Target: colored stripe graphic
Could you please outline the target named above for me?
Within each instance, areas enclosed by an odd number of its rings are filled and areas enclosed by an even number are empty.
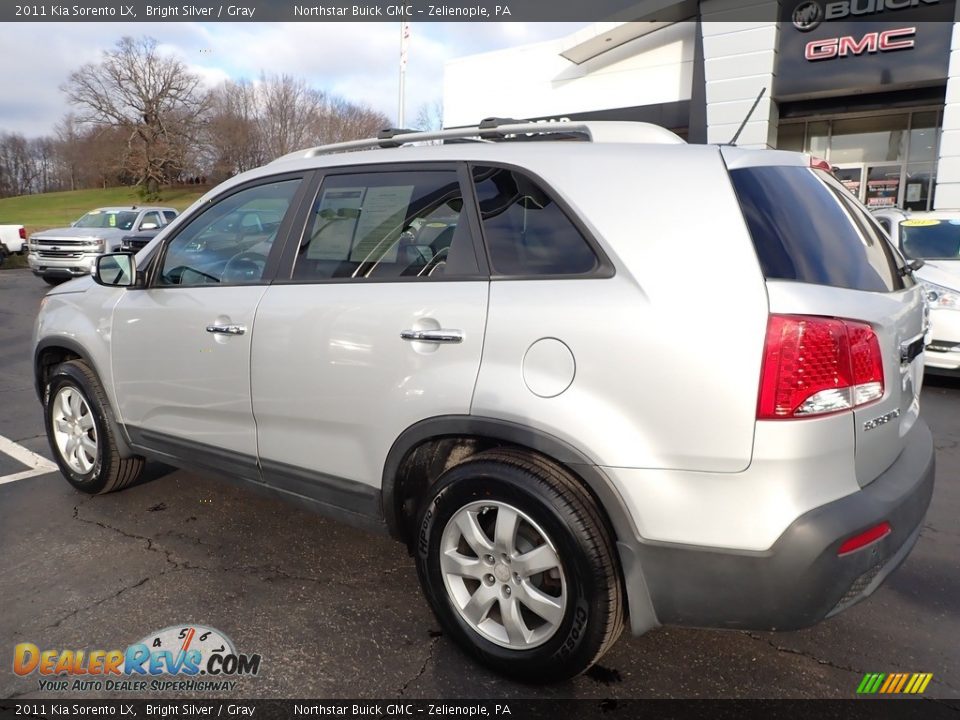
[[[932,673],[867,673],[863,677],[856,690],[857,694],[920,694],[924,692],[932,679]]]

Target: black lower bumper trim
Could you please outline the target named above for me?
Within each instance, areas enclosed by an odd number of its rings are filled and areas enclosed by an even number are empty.
[[[904,560],[916,540],[933,491],[935,465],[932,435],[922,419],[918,419],[899,458],[887,471],[859,491],[807,512],[793,523],[767,552],[750,553],[644,542],[636,549],[658,621],[665,624],[762,630],[790,630],[809,626],[867,597]],[[893,526],[890,534],[861,550],[839,557],[836,552],[844,540],[885,520]]]

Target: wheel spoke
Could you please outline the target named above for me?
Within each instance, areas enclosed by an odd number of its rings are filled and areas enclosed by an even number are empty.
[[[487,616],[491,607],[498,597],[494,588],[481,583],[476,591],[461,610],[465,618],[475,625],[479,625]]]
[[[63,390],[59,395],[59,402],[61,415],[67,419],[72,419],[73,413],[71,406],[71,401],[72,393],[68,390]]]
[[[64,455],[67,459],[73,456],[75,452],[77,445],[77,441],[75,437],[69,436],[66,441],[64,451]]]
[[[556,625],[563,619],[563,607],[560,599],[553,598],[535,587],[527,581],[523,581],[514,596],[534,613],[552,625]]]
[[[81,414],[81,400],[78,392],[71,391],[69,395],[69,405],[72,417],[75,419],[79,418]]]
[[[88,413],[80,417],[79,421],[79,425],[82,430],[89,431],[94,427],[94,423],[92,413],[88,412]]]
[[[70,431],[69,425],[67,420],[63,419],[55,419],[54,424],[57,431],[65,433]]]
[[[73,456],[76,464],[81,473],[87,473],[92,465],[88,460],[80,443],[79,442],[75,444]]]
[[[488,538],[479,524],[476,513],[472,511],[467,511],[459,514],[456,520],[459,529],[464,539],[470,547],[479,557],[484,554],[492,551],[493,545]]]
[[[498,552],[511,556],[515,549],[515,543],[517,530],[519,523],[519,518],[516,512],[512,508],[501,506],[497,510],[494,545]]]
[[[81,447],[91,458],[96,459],[97,451],[97,444],[85,435],[80,437],[80,443]]]
[[[441,554],[441,568],[444,573],[462,577],[467,577],[477,579],[481,579],[485,573],[484,566],[479,558],[471,558],[460,553],[455,550],[451,550]]]
[[[525,645],[529,640],[530,632],[526,626],[520,612],[520,606],[516,599],[512,597],[510,598],[499,598],[500,612],[509,642],[515,645]]]
[[[523,577],[529,577],[560,566],[559,560],[554,550],[548,544],[543,544],[525,553],[514,558],[512,564],[512,568]]]

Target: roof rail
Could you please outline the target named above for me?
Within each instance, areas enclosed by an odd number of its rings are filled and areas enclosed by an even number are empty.
[[[382,148],[394,148],[413,143],[438,140],[460,140],[472,138],[485,142],[507,138],[522,139],[514,136],[529,135],[541,140],[545,134],[555,134],[569,140],[572,133],[592,142],[619,142],[672,144],[685,142],[681,138],[663,127],[641,122],[605,121],[524,122],[498,118],[488,118],[478,126],[474,126],[430,131],[419,131],[391,128],[381,131],[376,138],[336,143],[294,152],[279,158],[275,162],[358,150]]]

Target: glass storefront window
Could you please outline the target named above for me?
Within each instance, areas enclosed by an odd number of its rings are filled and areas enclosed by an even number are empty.
[[[909,153],[908,161],[912,163],[923,161],[933,162],[935,156],[939,131],[937,127],[937,112],[923,112],[913,114],[911,126]]]
[[[835,174],[847,188],[867,206],[873,208],[896,206],[916,210],[932,210],[936,181],[936,163],[942,113],[937,110],[921,110],[870,116],[843,117],[827,120],[805,121],[787,120],[779,127],[777,148],[794,151],[801,150],[825,159],[834,167]]]
[[[821,122],[812,122],[807,124],[807,151],[816,156],[826,159],[828,152],[830,127],[827,121]]]
[[[909,115],[890,115],[833,121],[829,162],[834,164],[860,162],[900,161],[904,154]]]
[[[933,163],[924,163],[920,164],[907,164],[903,208],[922,211],[927,209],[933,172]]]
[[[778,131],[777,145],[778,149],[784,150],[801,152],[804,150],[805,130],[805,123],[791,124],[781,125]]]

